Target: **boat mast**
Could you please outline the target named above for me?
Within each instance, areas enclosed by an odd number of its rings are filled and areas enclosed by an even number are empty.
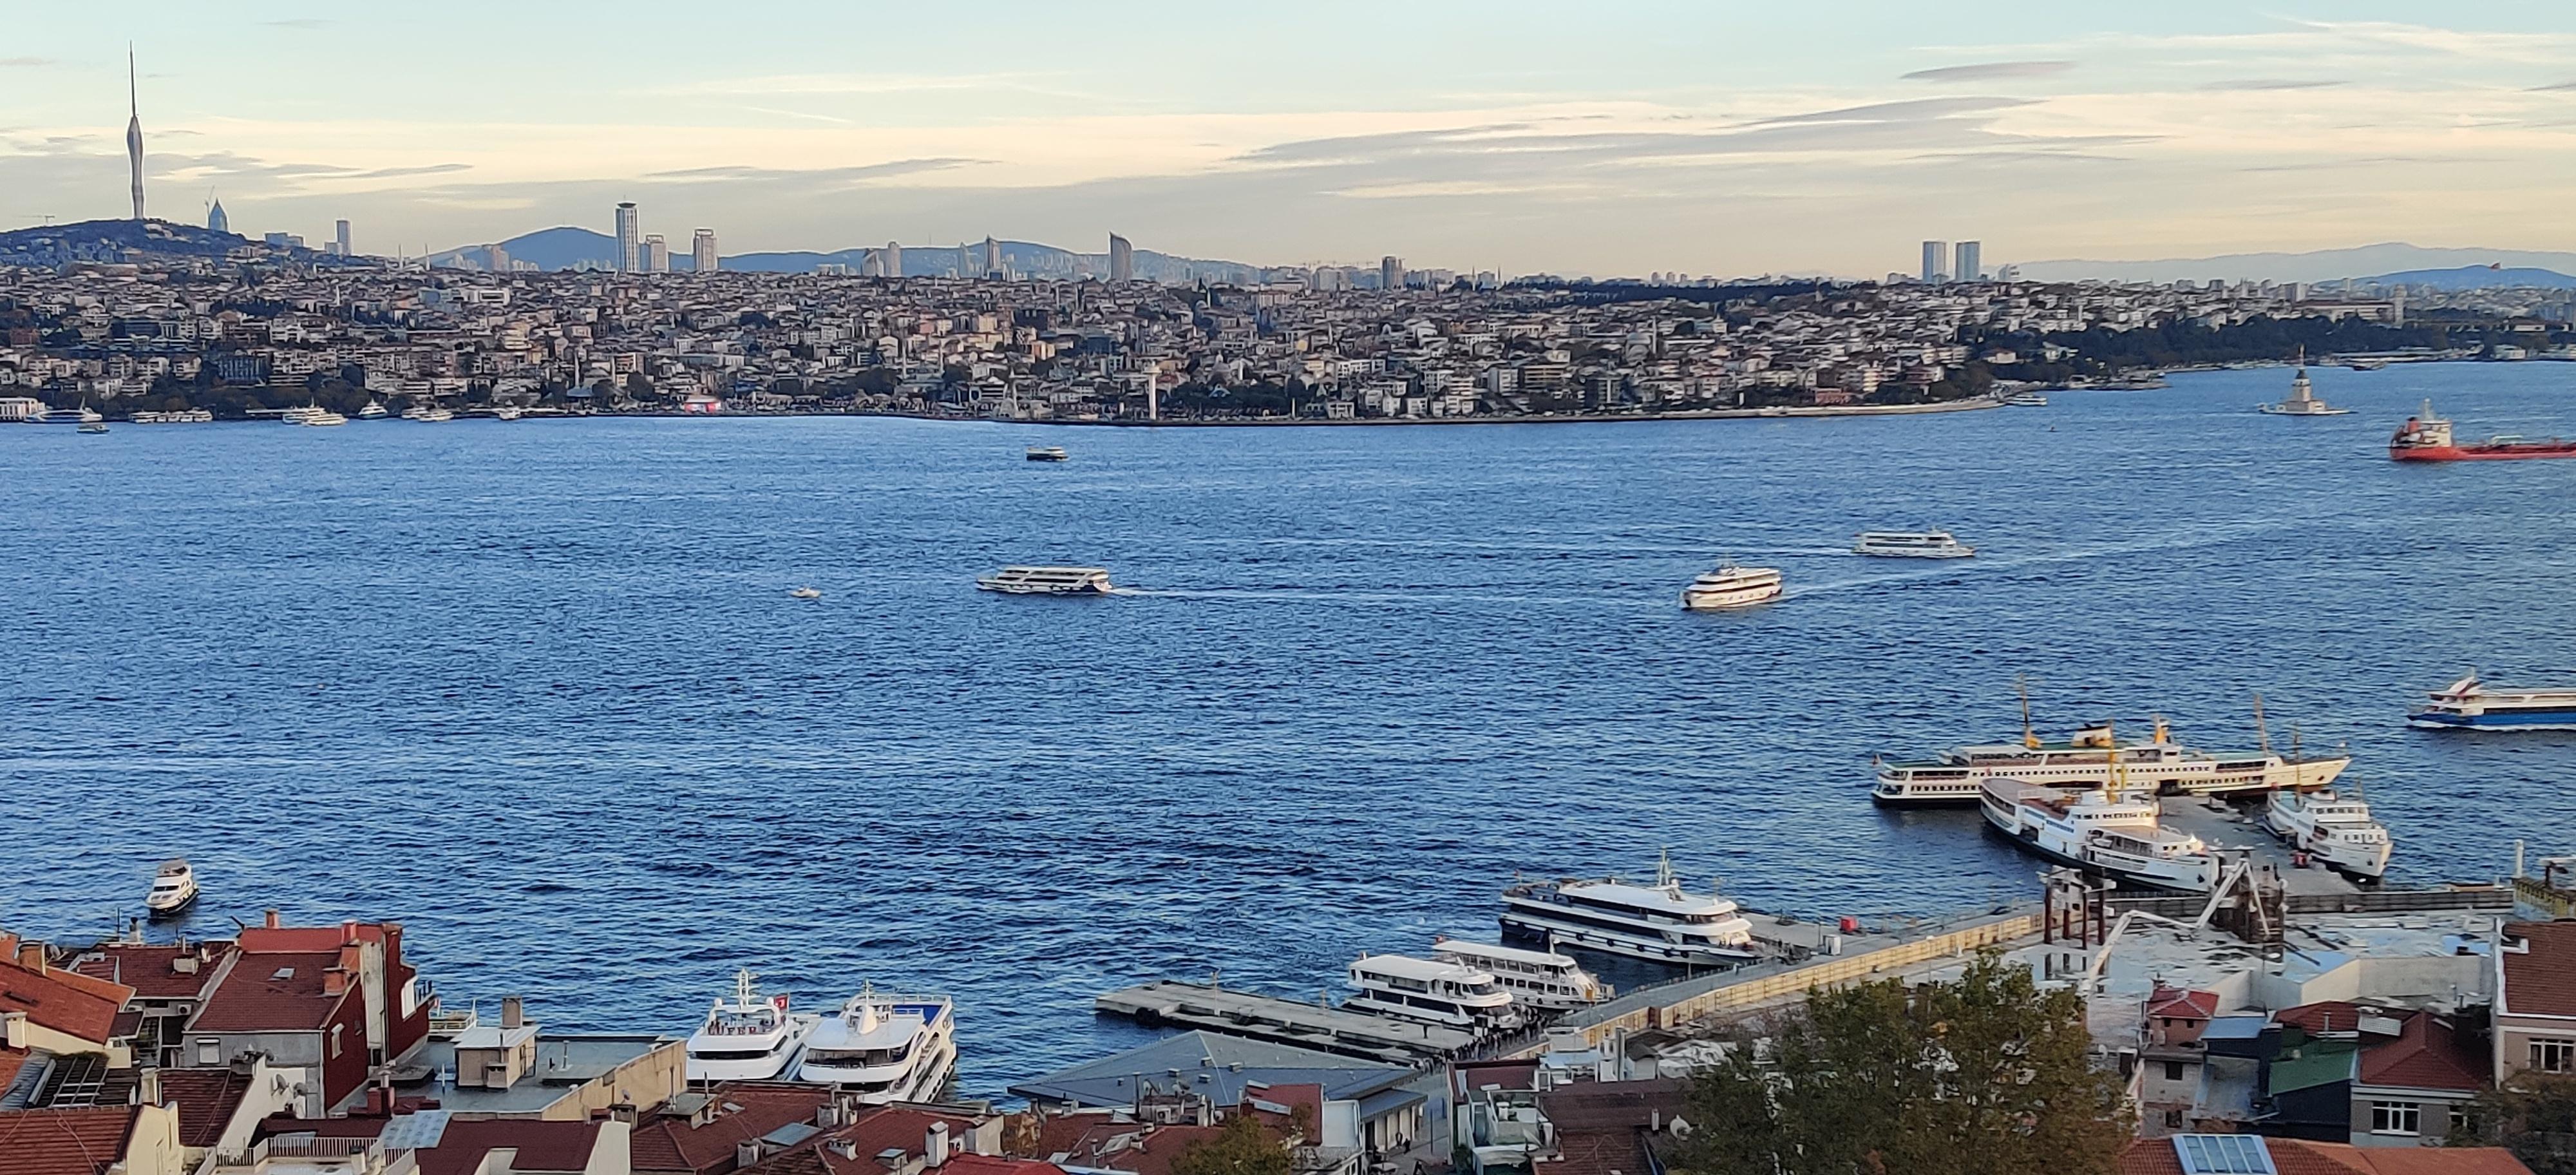
[[[2026,748],[2035,750],[2040,749],[2041,743],[2032,725],[2027,687],[2026,675],[2017,674],[2016,683],[2020,706],[2023,730],[2023,741]]]
[[[2268,756],[2272,753],[2268,733],[2268,727],[2264,712],[2263,699],[2258,691],[2252,695],[2253,707],[2258,726],[2258,737],[2260,750]]]

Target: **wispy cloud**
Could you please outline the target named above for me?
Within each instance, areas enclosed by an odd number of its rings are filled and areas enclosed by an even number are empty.
[[[759,113],[839,125],[855,125],[854,120],[830,115],[800,111],[751,105],[743,105],[742,109]]]
[[[2532,87],[2525,92],[2555,92],[2576,91],[2576,80]]]
[[[1902,79],[1938,83],[1953,83],[2048,76],[2067,72],[2075,67],[2072,60],[2023,60],[1992,62],[1918,70],[1902,75]]]
[[[942,75],[928,74],[869,73],[777,75],[708,80],[652,89],[652,93],[674,96],[708,96],[874,94],[929,90],[961,90],[1017,87],[1039,75],[1016,72]]]
[[[260,22],[267,27],[309,31],[315,31],[330,27],[336,22],[323,18],[294,18]]]
[[[383,168],[330,175],[325,178],[362,180],[422,175],[444,174],[470,170],[472,165],[459,162],[450,162],[437,164]]]
[[[825,186],[854,186],[897,177],[975,165],[988,161],[959,157],[901,159],[885,163],[831,168],[803,169],[725,165],[646,173],[643,179],[670,183],[727,182],[756,182],[776,180],[791,180]]]
[[[0,57],[0,68],[29,68],[49,66],[59,63],[55,59],[27,56],[16,56],[12,57]]]
[[[2348,84],[2345,79],[2307,79],[2240,78],[2210,81],[2199,86],[2199,90],[2217,92],[2244,91],[2289,91],[2335,87]]]

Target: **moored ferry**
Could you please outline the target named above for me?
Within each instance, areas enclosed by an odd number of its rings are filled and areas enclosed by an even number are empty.
[[[145,410],[132,413],[129,419],[133,424],[211,423],[216,419],[210,410],[201,408],[161,411]]]
[[[1573,957],[1552,950],[1542,951],[1436,936],[1432,958],[1474,967],[1492,975],[1511,995],[1514,1003],[1539,1012],[1559,1012],[1607,1000],[1613,989],[1583,969]]]
[[[2330,790],[2311,793],[2275,792],[2269,799],[2263,823],[2280,839],[2338,871],[2363,880],[2376,880],[2383,876],[2394,847],[2385,826],[2373,818],[2368,804],[2357,798],[2345,798]]]
[[[2389,442],[2388,453],[2393,460],[2409,461],[2499,460],[2576,457],[2576,441],[2555,438],[2533,440],[2513,435],[2499,435],[2482,442],[2460,444],[2454,438],[2452,421],[2434,416],[2428,399],[2418,414],[2404,421]]]
[[[1783,592],[1783,575],[1778,569],[1741,567],[1729,562],[1698,576],[1681,593],[1681,604],[1687,610],[1725,610],[1749,607],[1775,599]]]
[[[2207,892],[2216,886],[2222,866],[2217,854],[2196,836],[2161,828],[2158,802],[2152,798],[2127,795],[2116,782],[2099,790],[2070,793],[2055,788],[1991,778],[1980,789],[1981,806],[1989,825],[2029,852],[2125,882],[2189,892]]]
[[[1973,557],[1976,552],[1974,548],[1960,543],[1946,531],[1935,530],[1922,532],[1862,532],[1856,538],[1854,553],[1868,556],[1943,559]]]
[[[2576,689],[2520,689],[2487,686],[2474,671],[2431,695],[2429,703],[2409,713],[2408,721],[2411,726],[2432,729],[2507,730],[2576,730]]]
[[[691,1082],[777,1079],[794,1064],[818,1021],[818,1016],[790,1014],[788,996],[762,997],[756,991],[753,974],[748,969],[738,971],[733,998],[716,1000],[702,1026],[687,1040],[685,1048],[685,1078]]]
[[[1965,805],[1979,802],[1985,782],[1995,780],[2060,788],[2099,788],[2109,784],[2115,770],[2124,771],[2134,786],[2147,793],[2213,794],[2316,789],[2329,785],[2350,763],[2350,756],[2288,757],[2268,751],[2206,753],[2174,742],[2166,725],[2158,719],[2151,741],[2121,743],[2108,722],[2084,729],[2065,742],[2044,742],[2026,729],[2023,743],[1962,746],[1925,760],[1885,761],[1878,764],[1872,801],[1889,806]]]
[[[1113,592],[1106,569],[1093,567],[1051,566],[1012,566],[976,580],[978,589],[1007,594],[1066,595],[1107,595]]]
[[[945,995],[879,995],[869,986],[813,1029],[795,1073],[798,1081],[841,1086],[863,1105],[936,1100],[946,1085],[956,1060],[953,1030],[953,1001]]]
[[[1616,878],[1515,883],[1503,892],[1502,929],[1554,944],[1680,966],[1737,966],[1761,954],[1736,903],[1715,894],[1685,894],[1667,856],[1660,860],[1654,885],[1631,885]]]
[[[1343,1001],[1346,1008],[1464,1029],[1481,1036],[1506,1034],[1523,1026],[1524,1020],[1511,995],[1492,974],[1464,963],[1390,955],[1362,956],[1349,968],[1350,980],[1359,993]]]

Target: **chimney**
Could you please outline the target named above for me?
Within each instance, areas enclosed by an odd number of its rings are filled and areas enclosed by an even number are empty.
[[[281,925],[280,912],[273,907],[265,911],[263,926],[268,929],[279,929]]]
[[[144,1067],[138,1070],[138,1084],[136,1094],[136,1104],[144,1106],[160,1106],[163,1102],[160,1074],[157,1067]]]
[[[947,1122],[939,1121],[931,1124],[927,1131],[925,1146],[925,1165],[932,1168],[944,1166],[950,1156],[950,1130]]]
[[[762,1145],[756,1140],[745,1140],[737,1143],[736,1152],[736,1160],[737,1168],[748,1168],[758,1163],[762,1156]]]
[[[20,942],[17,953],[18,965],[42,975],[48,970],[45,945],[41,942],[29,940]]]
[[[856,1140],[845,1138],[837,1138],[830,1141],[829,1146],[832,1151],[844,1160],[853,1160],[857,1158],[858,1151]]]
[[[344,944],[357,942],[359,923],[353,920],[344,920],[341,926],[341,940]]]
[[[814,1123],[817,1128],[827,1130],[842,1125],[837,1102],[827,1101],[816,1109]]]
[[[514,995],[504,997],[502,1003],[502,1029],[514,1029],[522,1027],[524,1022],[523,1002],[521,997]]]
[[[28,1017],[24,1011],[0,1012],[0,1045],[12,1050],[24,1050],[28,1048]]]
[[[323,977],[323,994],[327,996],[337,996],[345,993],[347,986],[347,972],[337,967],[324,970]]]

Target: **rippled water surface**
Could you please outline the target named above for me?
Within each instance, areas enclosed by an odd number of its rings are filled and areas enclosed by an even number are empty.
[[[741,964],[814,1006],[872,982],[957,995],[966,1091],[980,1094],[1134,1039],[1088,1011],[1099,990],[1168,975],[1316,994],[1357,950],[1420,949],[1433,931],[1491,933],[1495,890],[1516,873],[1644,872],[1665,845],[1685,875],[1762,908],[1816,915],[1936,915],[2030,892],[2033,864],[1978,834],[1973,814],[1884,815],[1865,802],[1868,756],[2007,736],[2025,672],[2044,728],[2161,711],[2199,745],[2251,745],[2250,693],[2264,693],[2276,740],[2351,744],[2360,781],[2400,838],[2397,884],[2499,873],[2516,838],[2567,850],[2576,739],[2425,734],[2401,726],[2410,697],[2473,664],[2502,679],[2574,681],[2576,461],[2398,467],[2379,445],[2418,397],[2431,394],[2467,434],[2576,432],[2576,365],[2470,365],[2317,372],[2318,392],[2355,415],[2286,421],[2244,411],[2287,390],[2285,370],[2180,377],[2169,392],[2058,394],[2054,407],[1899,419],[1406,428],[1075,430],[864,419],[361,423],[333,431],[262,425],[0,429],[0,594],[16,619],[0,674],[0,927],[61,939],[108,932],[166,854],[195,859],[210,893],[186,929],[210,935],[271,905],[302,921],[392,917],[450,1002],[521,992],[550,1027],[686,1030]],[[1785,568],[1790,598],[1744,615],[1683,614],[1676,589],[1723,554]],[[1004,562],[1099,562],[1137,594],[1083,602],[989,596],[970,581]],[[1840,552],[1860,528],[1948,526],[1985,553],[1961,564],[1863,560]],[[1073,450],[1064,466],[1020,459],[1038,441]]]

